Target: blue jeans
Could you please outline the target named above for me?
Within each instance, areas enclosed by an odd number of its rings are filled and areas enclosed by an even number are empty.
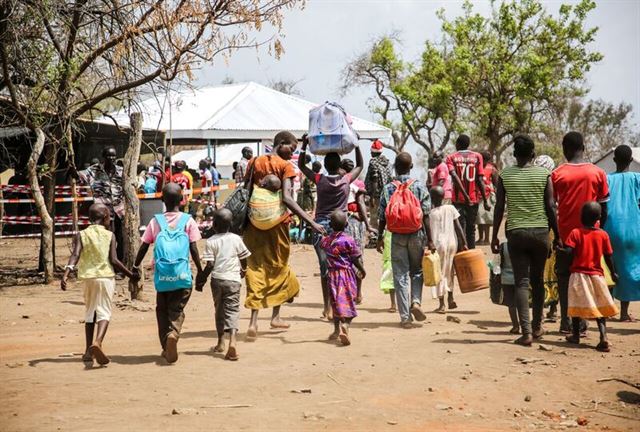
[[[318,258],[321,276],[323,278],[327,276],[328,272],[328,267],[326,254],[320,246],[321,241],[323,237],[322,234],[315,232],[313,234],[313,245]],[[328,235],[332,233],[333,231],[330,226],[330,221],[328,217],[326,218],[319,218],[314,221],[323,227],[324,227]]]
[[[425,238],[424,232],[422,230],[411,234],[401,234],[393,233],[391,243],[391,258],[394,286],[398,310],[402,321],[412,321],[410,310],[412,303],[421,304],[423,285],[422,258],[423,258]]]

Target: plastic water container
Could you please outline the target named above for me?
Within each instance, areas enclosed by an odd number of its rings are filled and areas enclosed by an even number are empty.
[[[356,146],[359,138],[351,126],[351,119],[342,107],[336,103],[332,102],[327,102],[310,110],[309,115],[309,129],[308,133],[309,145],[309,151],[317,155],[324,155],[334,152],[340,154],[346,154],[351,152]]]
[[[489,268],[485,262],[485,255],[483,251],[479,249],[473,249],[457,253],[454,257],[453,263],[460,288],[462,293],[467,293],[489,288]]]
[[[424,253],[422,261],[422,265],[424,281],[424,286],[434,286],[438,285],[442,278],[441,271],[441,267],[440,258],[437,252],[432,253],[427,249]]]

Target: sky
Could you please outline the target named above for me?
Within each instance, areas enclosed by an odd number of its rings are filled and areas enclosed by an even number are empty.
[[[402,40],[401,53],[404,60],[415,60],[419,55],[425,40],[438,38],[440,34],[440,23],[436,15],[437,10],[444,8],[448,18],[461,14],[462,1],[402,0],[308,0],[305,9],[285,12],[284,26],[284,54],[278,61],[264,50],[249,49],[237,52],[226,62],[221,59],[197,72],[196,86],[218,85],[228,76],[236,82],[255,81],[266,85],[271,80],[301,80],[297,86],[305,99],[318,103],[327,100],[339,100],[351,114],[370,120],[376,119],[368,110],[366,102],[372,92],[365,88],[356,88],[343,98],[339,95],[340,74],[346,63],[365,48],[379,35],[398,31]],[[600,28],[592,48],[604,54],[604,59],[592,67],[588,77],[589,97],[615,103],[624,102],[631,103],[636,111],[640,109],[640,0],[600,0],[588,19],[588,24]],[[490,12],[490,1],[473,1],[475,8],[482,13]],[[576,3],[566,1],[542,1],[549,11],[556,11],[562,3]],[[640,120],[640,114],[636,112],[635,118]]]

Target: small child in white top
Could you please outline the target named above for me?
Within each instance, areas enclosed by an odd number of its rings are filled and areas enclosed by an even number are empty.
[[[207,240],[203,256],[206,266],[196,279],[196,290],[201,291],[211,273],[211,286],[215,309],[215,317],[218,340],[217,344],[214,348],[214,352],[223,352],[225,348],[224,333],[229,333],[229,346],[224,359],[234,361],[239,359],[236,346],[236,340],[240,307],[240,301],[241,281],[246,272],[247,259],[250,255],[240,236],[229,232],[232,223],[233,215],[228,209],[223,208],[215,212],[214,219],[214,229],[216,233]]]

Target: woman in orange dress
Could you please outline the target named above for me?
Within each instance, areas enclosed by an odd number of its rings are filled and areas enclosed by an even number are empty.
[[[280,319],[280,306],[286,302],[291,302],[298,293],[300,285],[289,264],[290,245],[289,230],[289,219],[268,230],[260,230],[249,222],[243,236],[244,243],[252,254],[247,260],[248,264],[246,276],[247,292],[245,307],[251,310],[251,317],[247,334],[247,338],[257,338],[257,321],[259,309],[273,308],[271,328],[289,328],[289,324]],[[255,157],[250,163],[245,183],[250,181],[257,186],[264,177],[271,174],[276,175],[282,182],[282,200],[286,207],[303,220],[315,231],[324,232],[324,229],[313,221],[309,214],[302,210],[293,197],[293,183],[296,173],[290,160],[297,147],[297,139],[289,132],[280,132],[275,136],[273,149],[271,154]]]

